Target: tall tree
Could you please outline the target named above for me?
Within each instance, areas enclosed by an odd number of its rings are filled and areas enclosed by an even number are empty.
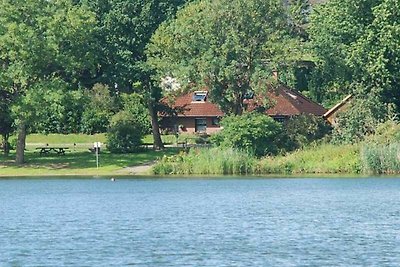
[[[4,153],[7,157],[10,149],[8,139],[13,130],[13,119],[12,119],[10,107],[11,107],[12,96],[9,92],[0,89],[0,135],[2,139],[0,143],[2,145]]]
[[[70,0],[49,1],[45,0],[0,0],[0,83],[3,88],[17,96],[19,104],[16,123],[18,134],[16,162],[21,165],[24,161],[24,152],[26,135],[29,125],[32,103],[25,95],[39,86],[49,86],[49,82],[55,78],[59,78],[72,83],[77,83],[79,78],[84,72],[95,68],[96,57],[90,53],[94,44],[94,40],[91,36],[95,23],[95,17],[90,11],[83,7],[75,4]]]
[[[326,102],[335,102],[346,94],[351,93],[360,93],[360,97],[366,96],[372,91],[386,102],[392,102],[399,106],[400,102],[400,93],[398,89],[400,84],[400,25],[400,3],[396,0],[331,0],[323,4],[316,6],[310,18],[311,22],[309,29],[310,39],[314,52],[318,59],[313,81],[314,85],[312,92],[317,98]]]
[[[150,38],[161,22],[173,17],[179,7],[189,0],[139,0],[135,1],[117,0],[81,0],[85,3],[90,6],[97,16],[99,23],[96,29],[99,42],[102,47],[100,51],[102,55],[97,81],[106,84],[119,91],[126,92],[137,91],[144,95],[147,102],[148,107],[152,120],[152,125],[155,149],[163,147],[159,131],[157,116],[158,88],[152,84],[150,77],[150,71],[145,65],[146,59],[145,48]]]
[[[270,76],[272,70],[289,64],[299,57],[298,40],[291,35],[291,27],[286,10],[281,0],[270,1],[256,0],[204,0],[191,3],[177,13],[176,19],[162,24],[153,37],[148,47],[149,64],[158,71],[158,79],[168,76],[175,78],[185,87],[194,86],[200,88],[207,86],[211,100],[218,104],[227,113],[241,114],[244,108],[243,99],[248,91],[257,91],[265,87],[260,80]]]

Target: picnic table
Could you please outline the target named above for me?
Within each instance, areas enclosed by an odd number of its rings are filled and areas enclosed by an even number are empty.
[[[45,147],[37,147],[36,150],[39,150],[40,155],[46,155],[52,152],[54,152],[58,154],[59,155],[65,155],[66,150],[70,149],[67,147],[53,147],[47,146]]]

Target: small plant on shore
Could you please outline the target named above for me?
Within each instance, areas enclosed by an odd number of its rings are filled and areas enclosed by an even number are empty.
[[[192,149],[188,152],[181,152],[180,154],[173,156],[164,156],[153,168],[154,174],[164,175],[173,174],[215,174],[219,175],[226,174],[252,174],[256,163],[256,159],[247,153],[233,148],[203,148],[201,149]]]

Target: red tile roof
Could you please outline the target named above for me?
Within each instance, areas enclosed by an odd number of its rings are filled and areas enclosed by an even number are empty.
[[[318,116],[323,116],[327,110],[324,107],[302,95],[302,94],[283,85],[279,85],[277,89],[271,90],[267,93],[268,98],[272,101],[273,106],[266,111],[267,114],[271,116],[290,116],[304,114],[312,114]]]
[[[298,115],[303,114],[313,114],[321,117],[326,112],[325,108],[296,91],[290,89],[283,85],[279,85],[277,89],[271,89],[267,94],[268,99],[272,102],[272,107],[266,110],[266,114],[267,114],[273,117]],[[199,102],[192,101],[194,92],[193,92],[177,97],[173,106],[173,108],[178,108],[184,110],[177,117],[217,117],[225,115],[219,108],[218,105],[209,102],[207,98],[204,102],[199,101]],[[248,108],[251,110],[255,108],[254,101],[250,100]]]
[[[173,107],[176,108],[182,109],[182,113],[177,114],[178,117],[217,117],[225,115],[219,108],[216,104],[209,102],[207,97],[205,102],[199,101],[192,101],[194,92],[193,92],[180,96],[176,98]]]

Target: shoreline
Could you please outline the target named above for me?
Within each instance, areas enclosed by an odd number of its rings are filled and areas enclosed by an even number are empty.
[[[0,180],[13,179],[107,179],[115,177],[119,179],[191,179],[265,179],[339,179],[357,179],[380,178],[400,178],[400,174],[396,175],[352,174],[317,174],[313,173],[305,174],[276,174],[254,175],[182,175],[161,175],[147,174],[143,173],[139,174],[103,173],[98,175],[88,174],[50,174],[35,174],[31,175],[27,174],[7,175],[0,174]]]

